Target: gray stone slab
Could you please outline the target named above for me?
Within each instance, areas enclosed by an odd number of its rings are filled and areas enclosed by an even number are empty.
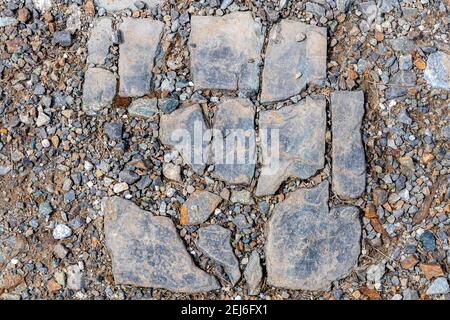
[[[196,89],[205,89],[238,90],[246,92],[257,92],[259,87],[259,66],[264,38],[260,23],[255,22],[250,12],[235,12],[221,17],[201,16],[191,16],[191,32],[189,42],[191,57],[191,71],[193,75],[193,81]]]
[[[100,7],[104,8],[108,11],[119,11],[124,9],[128,9],[137,10],[137,8],[134,4],[137,0],[95,0],[96,4]],[[140,0],[146,4],[146,8],[150,8],[148,9],[154,8],[158,6],[164,2],[164,0]]]
[[[305,88],[307,84],[318,83],[326,77],[327,59],[327,29],[305,24],[300,22],[289,20],[284,20],[273,26],[269,33],[269,37],[262,80],[261,102],[265,103],[284,100],[298,94]]]
[[[102,209],[105,215],[104,227],[106,244],[111,253],[113,273],[116,284],[132,285],[143,287],[162,288],[177,292],[184,292],[189,293],[210,291],[218,289],[219,285],[214,277],[195,266],[176,230],[174,225],[170,218],[159,216],[154,216],[149,212],[142,210],[131,202],[117,197],[104,199]]]
[[[424,72],[424,77],[430,87],[436,88],[445,90],[450,91],[450,55],[446,53],[442,52],[431,53],[427,61],[427,66]]]
[[[108,55],[110,46],[112,45],[112,20],[109,18],[101,18],[94,21],[94,25],[91,31],[89,39],[87,43],[88,52],[87,63],[102,65],[104,64]]]
[[[285,180],[291,177],[296,178],[306,179],[312,176],[320,169],[324,168],[326,121],[326,100],[322,97],[312,98],[308,97],[297,104],[284,107],[278,110],[260,111],[259,128],[260,145],[262,149],[261,157],[262,167],[256,190],[256,196],[270,195],[274,194]]]
[[[364,93],[361,91],[349,92],[351,91],[337,91],[332,93],[331,97],[332,131],[332,180],[333,190],[339,197],[346,198],[357,198],[364,192],[366,180],[366,167],[365,154],[361,136],[361,131],[362,120],[364,113]]]
[[[329,194],[329,187],[328,182],[323,182],[316,187],[309,189],[300,189],[288,195],[286,200],[276,205],[266,227],[267,238],[265,248],[266,264],[268,276],[267,283],[273,286],[296,290],[328,290],[332,282],[340,279],[348,274],[357,263],[360,252],[361,225],[358,216],[358,210],[354,207],[342,207],[329,210],[328,206]]]
[[[120,27],[123,40],[119,47],[120,54],[119,59],[119,72],[120,80],[119,95],[126,97],[140,97],[146,95],[151,89],[153,72],[152,72],[157,54],[164,26],[162,22],[150,19],[143,19],[125,18]]]
[[[247,283],[247,295],[258,295],[260,292],[260,288],[263,275],[261,264],[260,257],[257,251],[253,251],[250,256],[249,260],[244,272],[244,277]]]
[[[89,115],[96,115],[103,109],[111,106],[113,100],[116,94],[116,88],[117,84],[115,75],[111,72],[102,68],[91,68],[86,71],[85,76],[83,90],[83,110]]]
[[[197,191],[190,195],[188,199],[182,207],[180,215],[180,220],[181,224],[188,225],[195,225],[203,223],[207,220],[217,207],[221,203],[222,199],[221,197],[208,191]]]

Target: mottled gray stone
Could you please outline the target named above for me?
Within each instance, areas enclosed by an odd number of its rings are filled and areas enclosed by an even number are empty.
[[[76,291],[78,291],[83,289],[85,285],[85,277],[83,272],[78,265],[72,265],[67,267],[67,288]]]
[[[186,163],[192,166],[195,172],[201,174],[204,170],[206,164],[209,157],[209,152],[208,147],[210,139],[203,139],[207,126],[201,109],[198,103],[187,107],[180,108],[169,114],[161,115],[160,122],[160,129],[159,134],[161,142],[165,145],[175,148],[181,155]]]
[[[11,259],[21,252],[27,249],[27,246],[25,238],[21,236],[12,235],[7,238],[0,239],[0,269],[7,265]]]
[[[230,243],[231,237],[231,231],[220,226],[216,225],[211,225],[209,226],[200,228],[198,231],[197,247],[208,257],[223,267],[225,272],[228,276],[232,286],[236,285],[241,276],[238,261],[233,252],[233,249]]]
[[[205,222],[214,211],[219,204],[221,203],[222,199],[221,197],[217,195],[207,191],[197,191],[190,195],[188,199],[182,207],[180,215],[180,220],[182,224],[187,225],[195,225],[200,224]]]
[[[361,91],[349,92],[351,91],[337,91],[332,93],[331,97],[332,131],[332,180],[333,190],[339,197],[346,198],[357,198],[364,192],[366,180],[366,169],[365,154],[361,136],[361,131],[362,119],[364,115],[364,93]]]
[[[89,39],[87,43],[88,52],[87,63],[102,65],[104,64],[108,55],[110,46],[112,45],[112,20],[109,18],[101,18],[94,21],[94,26],[91,31]]]
[[[273,286],[297,290],[327,290],[333,281],[338,280],[348,274],[357,263],[360,250],[361,225],[358,216],[358,210],[354,207],[342,207],[329,210],[328,206],[329,194],[329,187],[328,182],[323,182],[316,187],[309,189],[301,189],[289,194],[286,200],[276,205],[272,215],[266,226],[266,239],[265,252],[268,277],[267,283]]]
[[[0,28],[8,26],[17,24],[18,20],[16,18],[12,17],[0,17]]]
[[[125,18],[120,28],[123,40],[119,47],[120,54],[119,59],[119,72],[120,80],[119,95],[127,97],[140,97],[149,93],[152,83],[152,72],[157,54],[164,25],[161,21],[146,19]]]
[[[168,217],[154,216],[149,212],[142,210],[131,202],[117,197],[104,199],[102,209],[105,215],[104,227],[106,244],[111,253],[113,273],[116,284],[134,285],[144,287],[162,288],[177,292],[203,292],[218,289],[218,284],[215,278],[195,266],[176,230],[174,224]]]
[[[89,115],[96,115],[104,108],[110,107],[116,94],[116,79],[113,73],[107,70],[100,68],[91,68],[86,71],[83,89],[83,110]]]
[[[191,32],[189,42],[189,46],[191,54],[191,69],[193,76],[193,81],[196,89],[208,89],[239,90],[245,92],[257,92],[259,87],[259,64],[261,60],[260,54],[262,49],[264,38],[260,23],[255,22],[250,12],[235,12],[221,17],[201,16],[191,16]]]
[[[256,140],[254,128],[255,112],[254,108],[250,100],[246,99],[235,98],[229,99],[219,104],[213,120],[213,127],[215,131],[213,136],[211,152],[212,156],[212,161],[215,166],[212,175],[217,178],[232,184],[250,184],[254,173],[256,161]]]
[[[353,0],[336,0],[336,6],[339,11],[343,12],[347,12],[350,8],[352,1]]]
[[[232,190],[231,195],[230,201],[233,203],[240,203],[246,205],[252,205],[255,203],[253,199],[252,194],[250,191],[244,189],[242,190]]]
[[[247,283],[248,292],[247,290],[248,295],[258,295],[260,292],[260,287],[263,275],[260,260],[260,256],[256,250],[251,253],[247,266],[244,271],[244,277]]]
[[[438,295],[447,294],[450,290],[448,282],[446,278],[444,277],[439,277],[434,280],[429,287],[426,292],[427,295]]]
[[[393,50],[398,52],[405,53],[410,53],[410,52],[415,50],[416,46],[414,41],[409,39],[404,36],[394,39],[392,39],[389,41],[391,45]]]
[[[64,47],[68,47],[72,45],[72,35],[69,31],[65,30],[61,30],[63,31],[58,31],[53,34],[53,38],[52,40],[53,44],[60,45]]]
[[[320,169],[324,168],[326,121],[326,100],[322,97],[312,98],[308,97],[297,104],[284,107],[278,110],[260,111],[259,128],[260,143],[262,150],[262,167],[255,194],[259,196],[274,194],[285,180],[291,177],[306,179],[314,175]],[[279,148],[277,145],[279,140]]]
[[[360,10],[362,11],[366,18],[369,25],[371,25],[374,20],[376,19],[378,11],[377,3],[374,1],[366,1],[359,4]]]
[[[158,114],[158,106],[157,108],[158,101],[155,97],[150,99],[146,98],[141,98],[133,101],[128,108],[128,112],[131,116],[143,118],[149,118],[153,117],[157,112]]]
[[[305,24],[300,22],[289,20],[284,20],[273,26],[269,33],[269,37],[262,80],[262,85],[261,102],[264,103],[284,100],[298,94],[305,88],[308,83],[319,83],[326,77],[327,45],[327,29]],[[298,34],[306,34],[306,38],[302,41],[297,41]]]
[[[450,91],[450,55],[446,53],[442,52],[431,53],[427,61],[427,66],[424,72],[424,76],[429,86]]]
[[[135,0],[95,0],[97,5],[107,10],[108,11],[119,11],[125,9],[136,9],[136,6],[133,4],[137,1]],[[150,9],[158,6],[163,3],[164,0],[142,0],[143,3],[145,3],[146,7]]]

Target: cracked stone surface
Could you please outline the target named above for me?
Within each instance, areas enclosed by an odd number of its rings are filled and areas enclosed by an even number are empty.
[[[332,93],[331,97],[332,131],[332,181],[333,191],[339,196],[343,198],[357,198],[364,192],[366,181],[366,165],[364,148],[361,136],[361,127],[364,114],[364,93],[360,91],[351,92],[347,91],[338,91]]]
[[[120,30],[124,41],[119,45],[119,72],[120,80],[119,95],[125,97],[140,97],[145,95],[150,92],[152,83],[152,71],[157,53],[164,26],[162,22],[150,19],[143,19],[125,18],[123,22],[120,26]]]
[[[219,104],[213,122],[213,128],[221,133],[213,136],[211,152],[215,166],[214,170],[212,174],[217,178],[232,184],[250,184],[255,170],[256,145],[254,128],[255,114],[254,108],[250,100],[237,98],[235,99],[229,99]],[[215,156],[215,151],[218,151],[218,157]]]
[[[231,237],[231,231],[220,226],[216,225],[211,225],[209,226],[200,228],[198,231],[197,247],[207,256],[223,267],[230,280],[232,286],[236,285],[241,276],[239,267],[239,263],[233,252],[233,249],[230,243]]]
[[[116,94],[116,79],[113,73],[103,68],[91,68],[86,71],[83,92],[83,110],[90,115],[96,115],[103,109],[111,106],[113,100]]]
[[[289,20],[284,20],[273,26],[270,31],[262,79],[262,83],[261,102],[264,103],[284,100],[298,94],[310,83],[316,83],[326,77],[327,49],[327,29],[308,25],[303,23]]]
[[[432,54],[428,57],[427,64],[424,74],[425,79],[431,87],[438,88],[450,91],[450,55],[446,53],[442,52],[437,52]]]
[[[97,5],[107,10],[108,11],[119,11],[125,9],[132,9],[136,10],[137,8],[134,4],[138,1],[134,0],[96,0]],[[154,8],[163,3],[163,0],[142,0],[143,3],[145,3],[146,7],[150,9]]]
[[[259,87],[259,66],[264,38],[260,23],[255,22],[250,12],[235,12],[221,17],[191,16],[191,32],[189,42],[189,46],[191,54],[191,71],[193,75],[193,81],[196,89],[207,89],[238,90],[246,92],[257,92]]]
[[[247,283],[248,295],[258,295],[260,292],[260,287],[263,275],[259,253],[257,251],[253,251],[250,256],[249,261],[244,272],[244,277]]]
[[[112,44],[111,35],[112,37],[112,20],[109,18],[102,18],[96,20],[92,29],[87,45],[88,50],[87,63],[90,63],[100,65],[104,64],[109,52],[110,47]]]
[[[261,111],[259,121],[259,132],[262,148],[269,152],[262,152],[262,167],[255,194],[259,196],[274,194],[285,180],[291,177],[306,179],[314,175],[316,172],[324,167],[326,122],[326,100],[322,97],[312,98],[308,97],[297,104],[284,107],[278,110]],[[280,144],[279,149],[273,143],[276,132],[278,132]],[[271,149],[279,150],[279,162],[278,160],[278,154]],[[278,131],[272,131],[266,129],[278,129]]]
[[[204,271],[195,266],[176,230],[174,225],[170,218],[159,216],[154,216],[149,212],[142,210],[131,202],[117,197],[104,199],[102,206],[105,217],[104,223],[106,244],[111,253],[114,278],[116,283],[145,287],[162,288],[178,292],[185,292],[189,293],[210,291],[220,288],[215,278]]]
[[[207,220],[221,202],[222,198],[215,194],[208,191],[197,191],[190,195],[188,199],[182,207],[180,211],[180,223],[184,225],[195,225],[203,223]]]
[[[340,279],[349,273],[356,266],[360,250],[361,225],[358,216],[358,210],[354,207],[343,207],[335,208],[330,211],[328,207],[329,185],[326,181],[316,187],[309,189],[300,189],[288,195],[287,199],[275,206],[273,213],[266,226],[267,241],[265,247],[266,263],[268,276],[267,283],[273,286],[297,290],[327,290],[333,281]]]

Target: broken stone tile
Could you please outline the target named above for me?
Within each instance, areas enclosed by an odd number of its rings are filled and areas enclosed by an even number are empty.
[[[245,269],[244,273],[244,277],[247,283],[248,292],[247,290],[248,295],[258,295],[260,292],[260,287],[263,275],[260,261],[260,257],[257,251],[255,249],[250,256],[249,261]]]
[[[111,37],[112,33],[112,20],[109,18],[100,18],[95,21],[89,39],[87,43],[88,53],[87,59],[87,63],[102,65],[104,64],[108,55],[110,46],[112,45]]]
[[[449,90],[450,92],[450,55],[443,52],[438,52],[430,54],[427,61],[427,66],[424,72],[424,76],[429,86],[440,89]]]
[[[222,199],[221,197],[217,195],[207,191],[197,191],[189,196],[189,197],[185,204],[181,207],[180,214],[180,223],[184,225],[195,225],[200,224],[205,222],[214,211],[219,204],[221,203]]]
[[[169,114],[161,115],[160,122],[160,129],[159,133],[161,142],[165,145],[175,148],[180,154],[186,163],[192,166],[193,170],[199,174],[203,173],[206,164],[209,156],[208,146],[211,138],[205,138],[206,135],[207,125],[204,119],[202,111],[198,103],[190,106],[177,109]]]
[[[332,93],[331,97],[332,131],[332,180],[333,190],[339,197],[346,198],[357,198],[364,192],[366,180],[366,169],[365,154],[360,131],[364,112],[364,93],[361,91],[349,92],[351,91],[337,91]]]
[[[91,68],[86,71],[83,92],[83,110],[89,115],[97,115],[101,110],[110,106],[116,94],[116,79],[113,73],[107,70],[100,68]]]
[[[195,266],[176,230],[174,224],[168,217],[154,216],[149,212],[142,210],[132,202],[116,197],[104,199],[102,209],[105,215],[105,232],[106,244],[111,253],[114,279],[116,284],[133,285],[143,287],[162,288],[177,292],[184,292],[189,293],[210,291],[220,288],[215,278]]]
[[[224,101],[219,105],[214,117],[213,126],[215,133],[213,136],[211,152],[213,158],[214,168],[212,175],[217,178],[232,184],[250,184],[255,170],[256,158],[256,144],[254,126],[255,110],[250,100],[237,98]]]
[[[198,231],[197,247],[208,257],[223,267],[230,280],[232,286],[236,285],[241,276],[238,261],[233,252],[233,249],[230,243],[231,235],[231,231],[220,226],[216,225],[212,225],[200,228]]]
[[[141,98],[133,101],[128,108],[128,113],[132,116],[136,117],[145,118],[147,119],[153,117],[157,112],[158,114],[158,109],[157,104],[158,102],[156,98],[149,99],[147,98]]]
[[[322,28],[290,20],[284,20],[273,26],[269,33],[269,37],[262,80],[262,85],[261,102],[266,103],[284,100],[298,94],[310,83],[318,83],[326,77],[327,45],[327,33],[326,28]],[[303,41],[299,41],[304,37],[298,38],[302,33],[306,36]]]
[[[328,207],[329,191],[329,185],[326,181],[311,189],[300,189],[288,195],[286,200],[276,205],[266,227],[267,238],[265,248],[266,263],[268,276],[267,283],[273,286],[296,290],[327,290],[333,281],[338,280],[348,274],[357,263],[360,250],[361,225],[358,216],[358,210],[354,207],[345,207],[335,208],[330,211]]]
[[[97,5],[107,10],[108,11],[119,11],[125,9],[129,9],[136,10],[137,8],[134,4],[138,1],[134,0],[96,0]],[[156,7],[160,5],[163,1],[164,0],[140,0],[145,4],[147,9],[151,9]]]
[[[119,59],[119,72],[120,80],[119,95],[125,97],[140,97],[147,94],[150,91],[152,82],[152,71],[157,53],[164,26],[162,22],[156,20],[146,19],[125,18],[120,28],[123,40],[119,47],[120,54]]]
[[[324,167],[326,120],[326,100],[322,97],[312,98],[308,97],[297,104],[284,107],[278,110],[261,111],[259,122],[259,135],[261,139],[262,157],[262,167],[256,190],[256,196],[271,195],[275,193],[283,182],[290,177],[294,178],[307,179]]]
[[[196,89],[208,89],[237,90],[250,93],[257,92],[259,87],[259,64],[261,60],[260,54],[262,49],[264,38],[260,23],[255,22],[250,12],[235,12],[221,17],[201,16],[191,16],[191,32],[189,42],[191,57],[191,69],[193,76],[193,81]]]

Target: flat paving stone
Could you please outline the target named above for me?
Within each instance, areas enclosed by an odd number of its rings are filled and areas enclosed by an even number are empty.
[[[188,199],[181,208],[180,213],[180,223],[184,225],[197,225],[203,223],[207,220],[217,207],[222,201],[222,198],[218,195],[215,194],[208,191],[197,191],[190,195]]]
[[[425,79],[430,86],[434,88],[442,89],[450,91],[450,55],[446,53],[442,52],[431,53],[427,61],[427,66],[424,72]]]
[[[191,57],[191,68],[195,89],[214,89],[250,92],[257,92],[259,87],[259,64],[261,60],[261,52],[264,40],[264,36],[261,29],[261,24],[255,21],[250,12],[235,12],[221,17],[201,16],[191,16],[191,32],[189,42]]]
[[[138,8],[133,4],[137,2],[136,0],[96,0],[96,4],[100,7],[104,8],[108,11],[119,11],[125,9],[130,9],[135,10]],[[150,9],[158,6],[164,2],[164,0],[141,0],[142,2],[146,4],[146,8]]]
[[[152,72],[164,26],[162,22],[150,19],[143,19],[125,18],[119,29],[121,32],[123,40],[119,47],[119,72],[120,80],[119,95],[125,97],[140,97],[146,95],[151,90],[153,73]]]
[[[214,165],[215,165],[212,175],[217,178],[231,184],[242,184],[246,185],[250,184],[254,174],[256,162],[256,140],[254,128],[255,114],[255,110],[250,100],[238,98],[233,98],[225,101],[218,105],[213,122],[213,127],[217,134],[213,134],[212,146],[211,151]]]
[[[195,266],[176,230],[174,225],[170,218],[159,216],[154,216],[149,212],[142,210],[131,202],[115,196],[104,200],[102,204],[102,209],[105,215],[104,227],[106,244],[111,253],[113,273],[116,284],[131,285],[142,287],[162,288],[177,292],[195,293],[216,290],[219,286],[215,278],[204,271]]]
[[[262,167],[255,194],[259,196],[274,194],[285,180],[289,178],[294,178],[306,179],[312,176],[320,169],[324,168],[326,121],[326,100],[322,97],[313,98],[307,97],[298,104],[287,106],[278,110],[260,111],[259,128],[260,143],[262,150]]]
[[[269,36],[262,79],[261,103],[266,103],[284,100],[298,94],[305,88],[307,84],[319,82],[326,77],[327,57],[327,29],[308,25],[303,23],[289,20],[284,20],[273,26],[270,31]]]
[[[157,112],[158,114],[158,100],[155,98],[140,98],[135,100],[129,105],[128,109],[128,113],[132,116],[142,118],[147,118],[145,119],[152,118]]]
[[[228,276],[233,287],[240,280],[241,275],[238,261],[233,252],[233,249],[230,243],[231,237],[231,231],[220,226],[216,225],[212,225],[200,228],[198,231],[197,247],[208,257],[223,267],[225,272]]]
[[[357,263],[360,250],[361,225],[358,216],[358,210],[354,207],[343,207],[335,208],[330,211],[328,207],[329,193],[329,185],[326,181],[311,189],[300,189],[288,195],[286,200],[276,205],[266,227],[267,238],[265,248],[267,272],[267,283],[272,286],[296,290],[327,290],[333,281],[338,280],[348,274]]]
[[[339,197],[346,198],[358,198],[365,191],[366,177],[366,165],[364,147],[362,142],[361,131],[362,119],[364,115],[364,93],[361,91],[336,91],[331,94],[332,134],[332,182],[333,190]]]
[[[113,100],[116,94],[116,79],[114,73],[102,68],[91,68],[86,71],[83,90],[83,110],[89,115],[96,115],[103,109],[111,106]]]
[[[112,20],[109,18],[101,18],[94,21],[94,27],[92,28],[90,36],[87,45],[88,50],[87,63],[90,63],[99,65],[103,65],[105,62],[112,44]]]

